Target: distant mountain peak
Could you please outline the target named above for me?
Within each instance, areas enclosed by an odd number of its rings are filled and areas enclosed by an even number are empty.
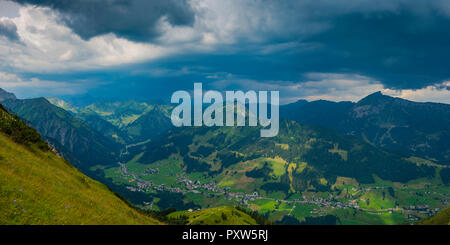
[[[368,95],[364,98],[362,99],[369,98],[382,98],[386,95],[383,95],[381,91],[378,91],[373,93]]]
[[[385,101],[389,99],[392,99],[392,97],[382,94],[382,92],[381,91],[377,91],[365,97],[356,103],[359,104],[370,104],[379,103]]]
[[[12,93],[6,91],[1,88],[0,89],[0,102],[7,100],[13,99],[11,100],[17,99],[15,95]]]
[[[308,103],[308,101],[304,99],[300,99],[296,101],[295,100],[294,104],[303,104]]]

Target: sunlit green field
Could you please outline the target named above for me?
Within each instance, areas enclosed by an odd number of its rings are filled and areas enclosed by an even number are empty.
[[[180,211],[172,213],[167,217],[172,218],[180,218],[180,216],[185,216],[189,220],[187,224],[190,225],[215,225],[219,224],[224,225],[257,225],[256,221],[247,214],[235,208],[231,207],[219,207],[215,208],[197,211],[193,210],[184,211]]]
[[[213,175],[197,172],[186,173],[182,158],[176,155],[150,164],[144,164],[139,162],[140,155],[137,156],[124,165],[130,174],[144,181],[150,181],[156,185],[164,185],[183,189],[183,203],[192,203],[202,208],[243,205],[253,210],[275,222],[280,221],[286,216],[291,216],[302,222],[308,217],[318,217],[326,215],[333,215],[337,217],[340,224],[398,224],[415,223],[419,220],[428,218],[431,213],[426,213],[416,210],[409,210],[409,207],[427,204],[429,209],[434,212],[445,208],[444,200],[449,198],[448,186],[444,185],[437,174],[434,178],[418,179],[404,183],[386,181],[374,176],[375,182],[370,184],[362,184],[351,178],[343,177],[338,177],[330,190],[326,191],[318,191],[313,189],[300,192],[290,189],[288,193],[281,191],[269,191],[260,188],[267,180],[251,178],[245,173],[256,168],[262,168],[266,162],[271,170],[268,181],[278,181],[284,175],[289,177],[291,171],[301,172],[310,166],[305,162],[298,164],[288,164],[283,158],[259,158],[248,161],[239,162],[229,167],[226,171]],[[223,188],[229,188],[229,192],[243,194],[239,197],[227,198],[226,194],[204,190],[194,191],[186,190],[185,184],[179,181],[180,175],[192,181],[199,181],[203,184],[212,182]],[[106,177],[111,179],[116,183],[128,186],[138,186],[131,175],[124,179],[119,166],[112,166],[104,170]],[[260,197],[242,201],[242,195],[252,193],[258,191]],[[332,202],[339,202],[343,204],[353,203],[357,207],[332,207]],[[326,204],[308,203],[304,202],[319,199],[327,200]],[[157,173],[147,175],[142,173],[151,169],[158,169]],[[156,195],[158,191],[151,189],[146,192],[150,195]],[[159,199],[155,199],[153,209],[158,209],[157,203]],[[289,146],[283,145],[279,147],[287,148]]]

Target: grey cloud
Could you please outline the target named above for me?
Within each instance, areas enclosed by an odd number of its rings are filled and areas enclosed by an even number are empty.
[[[212,33],[218,44],[206,55],[193,55],[189,57],[172,57],[168,66],[177,63],[211,67],[211,74],[215,71],[237,74],[256,80],[282,80],[303,82],[302,75],[309,72],[332,73],[352,73],[374,78],[388,88],[403,89],[408,88],[418,89],[450,79],[450,68],[447,60],[450,55],[450,35],[448,31],[450,24],[450,2],[446,0],[344,0],[285,0],[281,1],[265,0],[218,0],[214,1],[192,0],[164,0],[158,1],[132,0],[128,1],[118,0],[61,0],[57,1],[43,0],[14,0],[19,3],[50,7],[60,13],[61,19],[84,39],[107,33],[113,33],[131,40],[144,41],[155,41],[159,34],[158,20],[165,15],[173,25],[193,25],[195,34]],[[186,44],[180,43],[176,47],[187,51],[181,55],[192,52],[191,43]],[[162,77],[171,69],[167,69],[155,73]],[[180,77],[178,82],[182,83],[191,78]],[[192,38],[198,45],[201,38]],[[159,41],[161,46],[172,45]],[[181,36],[186,33],[175,33]],[[195,76],[190,73],[184,76]]]
[[[7,19],[0,19],[0,36],[4,36],[7,38],[12,41],[17,41],[20,39],[18,34],[17,33],[17,28],[16,26],[11,20]]]
[[[47,7],[52,8],[60,13],[61,20],[83,39],[89,39],[98,35],[113,33],[120,37],[136,41],[150,41],[159,35],[157,23],[162,17],[166,17],[168,22],[174,25],[191,25],[194,21],[194,13],[187,1],[188,0],[166,0],[162,1],[148,0],[81,0],[77,1],[71,0],[13,0],[18,3]]]
[[[2,0],[0,0],[0,17],[5,17],[12,18],[20,16],[18,12],[20,8],[20,5],[16,3],[8,1]]]

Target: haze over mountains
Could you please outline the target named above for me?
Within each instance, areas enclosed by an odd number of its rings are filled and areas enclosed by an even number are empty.
[[[10,93],[6,91],[1,88],[0,89],[0,102],[7,100],[12,100],[16,99],[16,96],[12,93]]]
[[[84,122],[76,118],[67,111],[52,104],[44,98],[37,98],[35,99],[26,99],[22,100],[16,99],[3,101],[2,103],[7,109],[26,121],[33,127],[46,139],[52,144],[68,159],[76,166],[83,170],[97,164],[112,163],[117,161],[120,148],[119,144],[105,137],[97,131]]]
[[[321,215],[332,215],[319,222],[344,223],[378,223],[403,222],[414,220],[416,216],[404,215],[410,212],[417,216],[418,210],[408,208],[437,200],[427,209],[430,216],[448,203],[448,186],[450,175],[447,167],[450,153],[450,105],[434,103],[418,103],[374,93],[357,102],[301,101],[281,107],[280,134],[272,138],[259,138],[259,128],[247,127],[191,127],[173,128],[170,119],[172,105],[133,101],[102,101],[76,106],[57,98],[18,99],[12,94],[2,91],[0,101],[9,110],[25,120],[36,129],[75,166],[87,174],[99,179],[140,207],[163,209],[173,207],[179,209],[216,207],[220,205],[244,205],[263,214],[273,221],[284,223],[306,222],[305,217]],[[318,206],[318,211],[313,210],[308,214],[296,209],[305,204],[298,204],[299,200]],[[385,218],[367,217],[376,210],[390,211]],[[353,216],[341,210],[347,208],[356,210]],[[408,187],[420,185],[420,192],[416,189],[412,192]],[[285,207],[280,205],[279,200],[283,200]],[[295,221],[289,219],[292,214]],[[433,190],[433,194],[425,194]]]
[[[165,104],[150,104],[147,102],[138,102],[134,100],[122,101],[103,101],[97,102],[83,106],[75,106],[57,98],[47,98],[51,103],[66,110],[71,112],[74,116],[85,122],[107,137],[112,138],[117,142],[121,144],[129,144],[147,140],[156,136],[172,126],[170,120],[170,116],[169,111],[173,106]]]
[[[309,102],[301,100],[295,103],[281,106],[281,117],[295,120],[301,123],[324,126],[344,135],[352,135],[374,145],[389,151],[407,156],[417,156],[434,161],[439,164],[449,164],[450,152],[450,105],[435,103],[419,103],[383,95],[379,92],[370,95],[356,103],[348,102],[315,101]],[[145,141],[156,137],[172,127],[170,120],[170,113],[171,105],[156,105],[133,101],[92,103],[84,107],[78,107],[56,98],[51,98],[47,100],[43,98],[19,100],[11,93],[0,90],[0,100],[7,108],[32,124],[45,137],[52,139],[70,152],[74,153],[76,144],[79,152],[74,154],[80,156],[92,149],[102,149],[97,153],[87,154],[91,157],[98,154],[98,160],[90,159],[95,162],[115,162],[121,145],[131,144]]]
[[[9,110],[28,122],[42,134],[49,142],[53,144],[76,166],[86,170],[90,167],[98,164],[103,165],[116,163],[121,150],[125,145],[150,139],[172,125],[167,111],[169,106],[149,105],[133,101],[108,103],[104,102],[90,105],[84,108],[73,106],[66,102],[55,98],[48,99],[42,98],[20,100],[10,93],[3,91],[1,95],[2,104]],[[146,124],[146,120],[154,125]],[[152,120],[146,119],[151,116]]]

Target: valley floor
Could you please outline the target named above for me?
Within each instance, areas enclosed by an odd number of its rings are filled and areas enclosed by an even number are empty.
[[[143,202],[138,205],[145,209],[157,210],[167,208],[165,198],[179,198],[186,208],[192,206],[203,208],[223,206],[243,206],[257,211],[271,220],[279,223],[288,222],[286,217],[294,217],[296,221],[303,222],[307,219],[322,217],[328,215],[335,216],[337,224],[400,224],[413,223],[434,215],[441,210],[449,206],[450,195],[446,186],[438,184],[434,185],[430,184],[430,180],[417,180],[404,184],[386,181],[376,178],[376,182],[372,184],[360,184],[352,179],[340,177],[334,186],[334,191],[328,192],[320,192],[308,191],[292,193],[288,196],[281,192],[250,191],[234,187],[227,186],[226,182],[217,183],[212,179],[198,173],[187,173],[182,171],[182,167],[176,159],[169,159],[149,165],[145,165],[132,161],[126,164],[121,163],[117,166],[111,166],[104,169],[106,177],[112,179],[115,184],[125,186],[129,192],[144,193],[154,197],[151,202]],[[173,193],[162,196],[158,193]]]

